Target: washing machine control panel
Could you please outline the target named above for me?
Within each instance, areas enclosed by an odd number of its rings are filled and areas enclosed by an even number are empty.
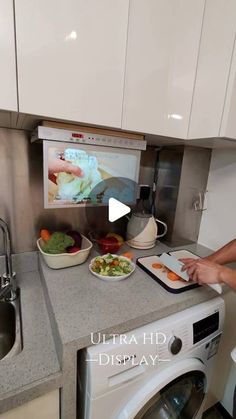
[[[169,345],[169,351],[170,351],[172,355],[176,355],[181,351],[183,344],[182,340],[178,337],[177,336],[173,336],[170,340]]]

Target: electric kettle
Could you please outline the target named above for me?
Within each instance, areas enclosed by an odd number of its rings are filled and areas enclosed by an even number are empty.
[[[129,219],[127,226],[127,233],[126,237],[127,241],[127,244],[131,247],[139,249],[149,249],[155,246],[157,239],[165,236],[167,232],[167,224],[157,219],[151,214],[143,213],[133,213]],[[164,227],[164,232],[158,235],[158,222]]]

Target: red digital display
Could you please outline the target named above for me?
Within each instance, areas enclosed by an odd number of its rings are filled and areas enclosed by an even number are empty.
[[[72,137],[75,138],[82,138],[83,140],[84,136],[84,135],[80,133],[72,133]]]

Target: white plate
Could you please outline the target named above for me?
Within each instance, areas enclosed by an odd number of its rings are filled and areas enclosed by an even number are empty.
[[[93,271],[92,270],[92,265],[96,258],[96,257],[91,260],[89,265],[89,269],[92,274],[100,279],[105,281],[108,282],[113,282],[122,280],[127,278],[134,272],[135,268],[135,264],[129,259],[123,256],[115,255],[117,254],[112,254],[113,257],[117,257],[120,259],[126,260],[127,261],[131,264],[132,268],[132,271],[129,273],[124,275],[116,276],[107,276],[101,275]],[[103,258],[107,256],[107,254],[105,255],[99,256]]]

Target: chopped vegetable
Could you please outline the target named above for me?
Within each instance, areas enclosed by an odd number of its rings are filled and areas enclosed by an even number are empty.
[[[181,280],[181,277],[179,276],[175,273],[171,271],[170,272],[169,271],[167,275],[168,279],[169,279],[173,281]]]
[[[50,230],[45,229],[41,229],[40,234],[41,239],[45,242],[46,242],[50,239],[51,235],[49,231]]]
[[[163,264],[159,263],[153,263],[152,266],[154,269],[162,269],[163,268]]]
[[[130,262],[130,261],[127,260],[121,257],[115,256],[110,255],[112,254],[108,254],[104,256],[100,256],[96,257],[91,267],[92,271],[97,273],[103,276],[122,276],[132,272],[133,268]]]
[[[46,253],[53,254],[67,253],[67,248],[71,246],[74,246],[74,239],[66,234],[62,232],[55,232],[50,236],[49,240],[42,245],[41,246],[42,250]]]
[[[135,257],[134,256],[132,252],[125,252],[121,255],[131,260]]]

